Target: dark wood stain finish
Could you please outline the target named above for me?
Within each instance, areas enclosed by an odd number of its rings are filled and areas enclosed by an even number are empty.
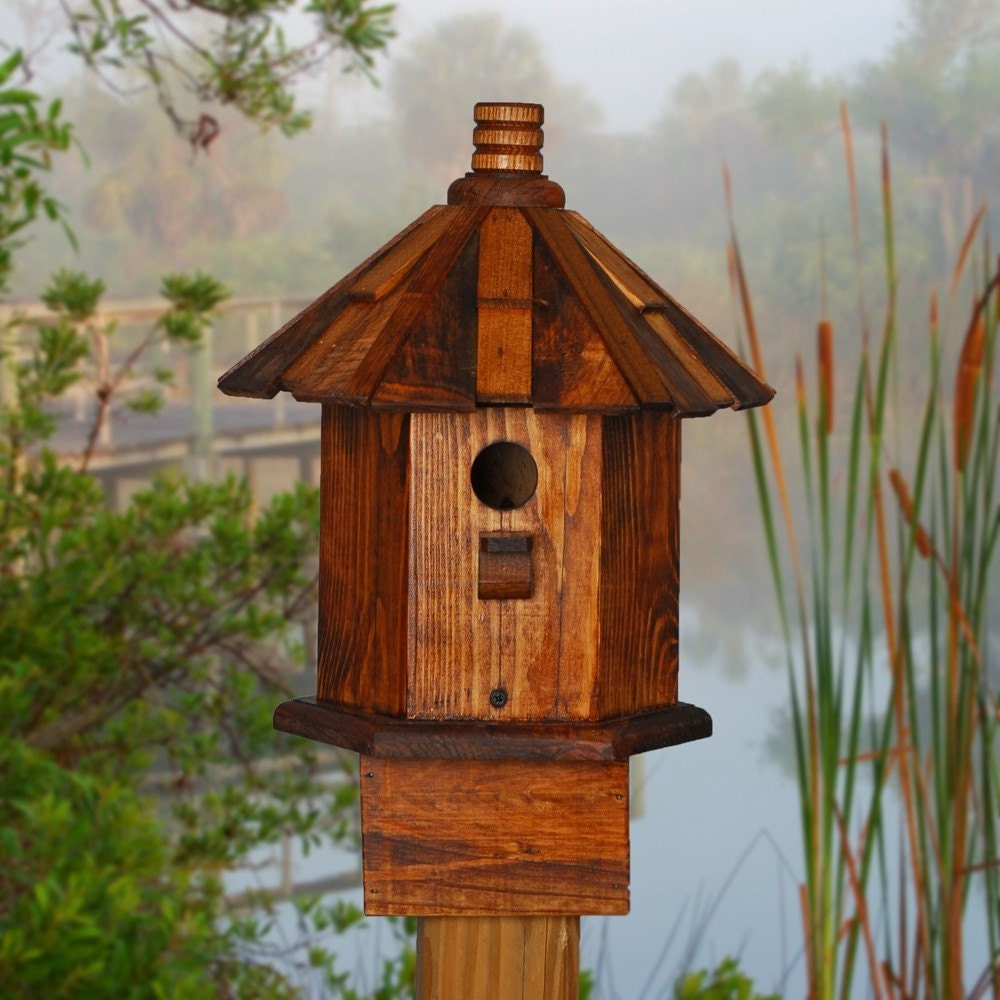
[[[490,534],[482,536],[480,540],[478,574],[478,596],[480,600],[527,599],[532,596],[532,584],[531,535],[523,534]]]
[[[357,278],[384,258],[423,226],[441,217],[447,210],[442,206],[433,206],[268,338],[221,377],[218,383],[220,390],[228,395],[270,399],[281,389],[284,372],[293,361],[327,330],[330,323],[350,297],[351,289]]]
[[[414,323],[409,335],[389,364],[374,394],[372,405],[377,408],[444,406],[457,411],[474,409],[476,402],[475,365],[475,340],[468,335],[477,322],[475,291],[479,240],[477,232],[473,232],[440,287],[435,298]]]
[[[525,209],[525,213],[538,235],[550,250],[564,280],[578,297],[582,307],[597,330],[622,375],[637,397],[652,406],[669,407],[672,401],[658,372],[635,341],[632,327],[625,321],[614,296],[596,272],[592,260],[562,221],[562,213],[541,209]]]
[[[534,281],[533,406],[540,410],[595,410],[601,412],[614,412],[639,407],[639,401],[623,378],[596,328],[562,278],[558,265],[546,247],[536,241],[534,252]]]
[[[348,382],[346,395],[360,403],[369,401],[377,390],[378,385],[412,331],[421,321],[426,312],[439,302],[437,295],[447,274],[487,213],[485,208],[463,207],[449,210],[455,217],[433,249],[415,268],[412,276],[398,296],[400,301],[392,322],[373,345]]]
[[[480,249],[478,279],[478,316],[476,366],[477,401],[481,405],[530,404],[532,397],[532,339],[533,317],[532,288],[532,230],[518,209],[492,208],[480,230]]]
[[[682,416],[706,415],[721,407],[743,408],[768,402],[774,391],[632,262],[576,213],[530,201],[521,204],[514,202],[463,200],[433,209],[296,317],[220,380],[222,390],[231,394],[268,396],[285,387],[299,399],[403,410],[470,410],[477,405],[527,405],[542,409],[614,413],[637,407],[670,410]],[[468,191],[518,189],[525,178],[475,178]]]
[[[321,699],[417,718],[599,720],[664,708],[677,701],[679,424],[668,411],[637,411],[612,417],[577,415],[563,426],[557,414],[494,410],[473,414],[404,415],[328,405],[324,414],[323,537],[321,549],[321,607],[318,692]],[[515,511],[492,511],[473,496],[469,471],[479,449],[497,438],[523,442],[539,461],[540,480],[534,498]],[[484,536],[531,535],[531,554],[482,553]],[[488,698],[496,686],[509,692],[510,702],[498,708]]]
[[[280,387],[323,405],[319,633],[317,696],[283,703],[274,714],[275,728],[359,752],[366,909],[371,914],[536,916],[627,913],[629,897],[628,756],[711,735],[711,718],[678,698],[678,647],[680,417],[764,404],[774,391],[580,215],[565,211],[562,189],[541,174],[542,110],[538,105],[477,104],[473,172],[450,186],[447,205],[432,208],[223,376],[219,387],[229,394],[271,397]]]
[[[600,632],[598,710],[601,717],[635,713],[669,705],[677,701],[678,586],[679,540],[678,525],[680,454],[679,424],[670,413],[646,412],[604,418],[603,439],[600,590],[599,595]]]
[[[422,413],[411,415],[413,493],[410,511],[411,584],[408,713],[415,718],[585,719],[592,717],[596,651],[597,566],[595,542],[599,527],[600,416],[538,413],[529,408],[482,408],[471,414]],[[509,510],[492,509],[475,498],[469,473],[479,450],[500,439],[523,445],[536,458],[539,478],[536,492],[523,506]],[[477,590],[481,537],[493,533],[531,534],[531,599],[480,601]],[[510,697],[499,709],[490,702],[490,692],[501,686]]]
[[[409,416],[398,414],[382,414],[350,407],[326,405],[323,413],[322,444],[319,636],[317,689],[319,697],[383,713],[403,713],[405,706],[407,619],[407,552]]]
[[[276,730],[376,757],[439,760],[453,759],[567,761],[624,760],[632,755],[710,737],[713,723],[707,712],[696,706],[679,702],[658,711],[597,722],[503,722],[479,720],[446,721],[414,720],[376,714],[305,696],[279,705],[273,717]]]

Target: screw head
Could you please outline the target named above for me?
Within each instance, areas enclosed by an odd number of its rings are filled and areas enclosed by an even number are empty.
[[[508,700],[508,694],[506,690],[502,688],[496,688],[490,694],[489,699],[491,706],[498,709],[504,707]]]

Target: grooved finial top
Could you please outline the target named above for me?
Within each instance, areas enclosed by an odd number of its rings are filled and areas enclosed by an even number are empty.
[[[474,106],[475,129],[473,135],[475,150],[472,157],[472,168],[475,173],[491,172],[541,174],[544,161],[540,152],[544,138],[541,126],[544,120],[543,106],[537,104],[480,102]]]

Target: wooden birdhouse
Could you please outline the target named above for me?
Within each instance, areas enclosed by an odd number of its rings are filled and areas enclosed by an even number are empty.
[[[542,174],[542,108],[534,104],[477,104],[472,172],[451,184],[446,205],[434,206],[223,376],[219,386],[227,394],[270,398],[280,390],[322,405],[322,519],[317,692],[277,708],[277,728],[361,752],[365,910],[377,914],[545,914],[620,913],[628,911],[628,755],[710,734],[707,713],[678,701],[678,582],[680,418],[765,404],[774,391],[582,217],[565,209],[563,189]]]

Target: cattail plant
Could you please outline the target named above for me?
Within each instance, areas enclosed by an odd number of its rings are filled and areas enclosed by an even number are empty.
[[[852,139],[846,110],[842,119],[861,306],[857,350],[848,351],[827,316],[819,321],[815,376],[798,360],[794,413],[797,447],[787,450],[778,406],[750,414],[749,427],[764,530],[787,654],[792,730],[800,795],[804,874],[800,891],[808,994],[812,1000],[848,1000],[865,992],[884,1000],[1000,997],[1000,752],[996,620],[991,621],[1000,534],[1000,407],[996,383],[1000,268],[989,252],[982,210],[974,216],[958,257],[943,310],[932,293],[926,334],[899,323],[891,180],[886,134],[882,135],[882,205],[886,283],[881,328],[872,336],[860,281],[861,237]],[[747,279],[734,229],[729,249],[730,272],[751,358],[763,375],[762,354]],[[910,363],[904,380],[902,360],[925,356],[926,383],[916,390]],[[837,355],[858,356],[855,371],[837,372]]]

